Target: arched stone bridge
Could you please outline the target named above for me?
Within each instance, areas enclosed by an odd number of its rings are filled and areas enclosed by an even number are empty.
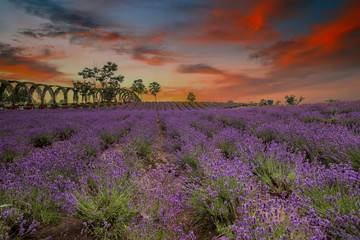
[[[39,83],[17,81],[0,79],[0,103],[6,98],[13,104],[18,103],[18,101],[21,97],[23,103],[24,102],[29,104],[38,103],[45,104],[45,97],[50,98],[50,103],[55,104],[60,102],[64,104],[69,104],[69,97],[73,103],[78,103],[80,96],[80,90],[70,87],[66,87],[55,85],[50,85]],[[123,88],[116,89],[116,95],[115,97],[117,102],[141,102],[140,98],[133,92],[127,89]],[[100,102],[104,101],[104,89],[100,88],[96,88],[91,92],[93,93],[86,96],[87,102]]]

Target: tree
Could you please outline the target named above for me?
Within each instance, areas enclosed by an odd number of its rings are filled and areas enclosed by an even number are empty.
[[[267,101],[265,99],[261,99],[259,103],[260,106],[266,106],[267,105]]]
[[[196,97],[194,93],[193,92],[189,92],[187,98],[188,101],[193,102],[196,100]]]
[[[157,103],[157,99],[156,97],[158,92],[160,92],[161,87],[159,83],[155,82],[153,82],[149,84],[149,90],[152,95],[155,96],[155,100]]]
[[[111,101],[115,98],[117,90],[120,89],[120,85],[124,80],[124,76],[120,75],[116,76],[114,72],[118,70],[117,64],[111,62],[107,62],[101,69],[95,67],[91,69],[86,67],[82,71],[77,74],[84,78],[84,83],[87,82],[85,85],[78,85],[86,91],[85,88],[87,88],[91,80],[94,87],[96,86],[96,82],[100,83],[103,89],[103,93],[105,101]]]
[[[82,97],[82,101],[85,102],[83,101],[87,102],[88,100],[88,96],[92,94],[94,94],[93,93],[95,86],[96,85],[88,81],[84,80],[84,82],[78,81],[73,81],[73,83],[74,89],[78,91]]]
[[[325,101],[325,102],[330,103],[338,102],[341,100],[333,99],[328,99],[326,100]]]
[[[139,95],[141,100],[142,100],[142,96],[143,94],[147,94],[148,92],[148,91],[143,83],[143,80],[141,79],[136,79],[138,80],[134,80],[134,81],[131,87],[130,87],[133,92],[137,93],[138,97]]]
[[[287,104],[292,105],[298,105],[301,101],[305,99],[303,96],[300,96],[298,100],[295,95],[293,95],[287,96],[289,95],[285,96],[286,102]]]

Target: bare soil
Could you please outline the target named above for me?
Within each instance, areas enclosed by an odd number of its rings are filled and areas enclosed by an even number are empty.
[[[66,218],[65,218],[60,225],[56,226],[41,226],[39,230],[35,233],[33,237],[27,239],[38,240],[51,240],[97,240],[97,238],[85,234],[81,234],[81,232],[83,228],[83,221],[80,219],[71,216]]]

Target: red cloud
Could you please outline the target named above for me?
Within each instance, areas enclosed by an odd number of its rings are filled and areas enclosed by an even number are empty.
[[[266,60],[270,59],[277,67],[285,67],[295,65],[318,65],[323,63],[340,62],[348,61],[353,63],[355,59],[353,55],[359,51],[360,42],[360,38],[358,34],[356,34],[360,29],[360,3],[357,1],[353,1],[351,5],[341,12],[342,14],[336,19],[331,22],[324,24],[320,24],[314,27],[310,35],[302,38],[297,38],[287,41],[280,41],[269,47],[256,52],[251,56],[262,58]]]
[[[189,41],[200,42],[223,42],[246,43],[268,42],[275,39],[279,36],[278,32],[274,30],[274,27],[270,20],[274,19],[291,18],[296,14],[289,14],[289,9],[292,8],[288,2],[284,0],[249,1],[244,1],[230,0],[231,1],[219,2],[215,2],[216,5],[207,16],[203,16],[204,22],[199,26],[197,26],[196,32],[199,32],[198,28],[200,28],[200,33],[194,37],[190,37]]]

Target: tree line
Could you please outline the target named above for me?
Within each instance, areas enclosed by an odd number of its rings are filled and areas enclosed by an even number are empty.
[[[112,62],[108,62],[101,68],[95,67],[91,68],[85,67],[82,71],[77,74],[82,77],[84,81],[73,81],[74,88],[78,90],[80,94],[83,98],[83,100],[87,101],[88,96],[93,95],[96,89],[96,87],[99,83],[103,91],[104,95],[104,99],[109,102],[113,101],[115,99],[117,91],[121,88],[121,83],[123,83],[126,78],[122,75],[115,75],[115,73],[118,69],[118,65]],[[133,82],[130,88],[142,101],[142,96],[149,93],[155,97],[155,101],[157,101],[157,94],[160,92],[161,86],[158,82],[151,82],[148,87],[148,90],[145,86],[142,79],[138,79]]]

